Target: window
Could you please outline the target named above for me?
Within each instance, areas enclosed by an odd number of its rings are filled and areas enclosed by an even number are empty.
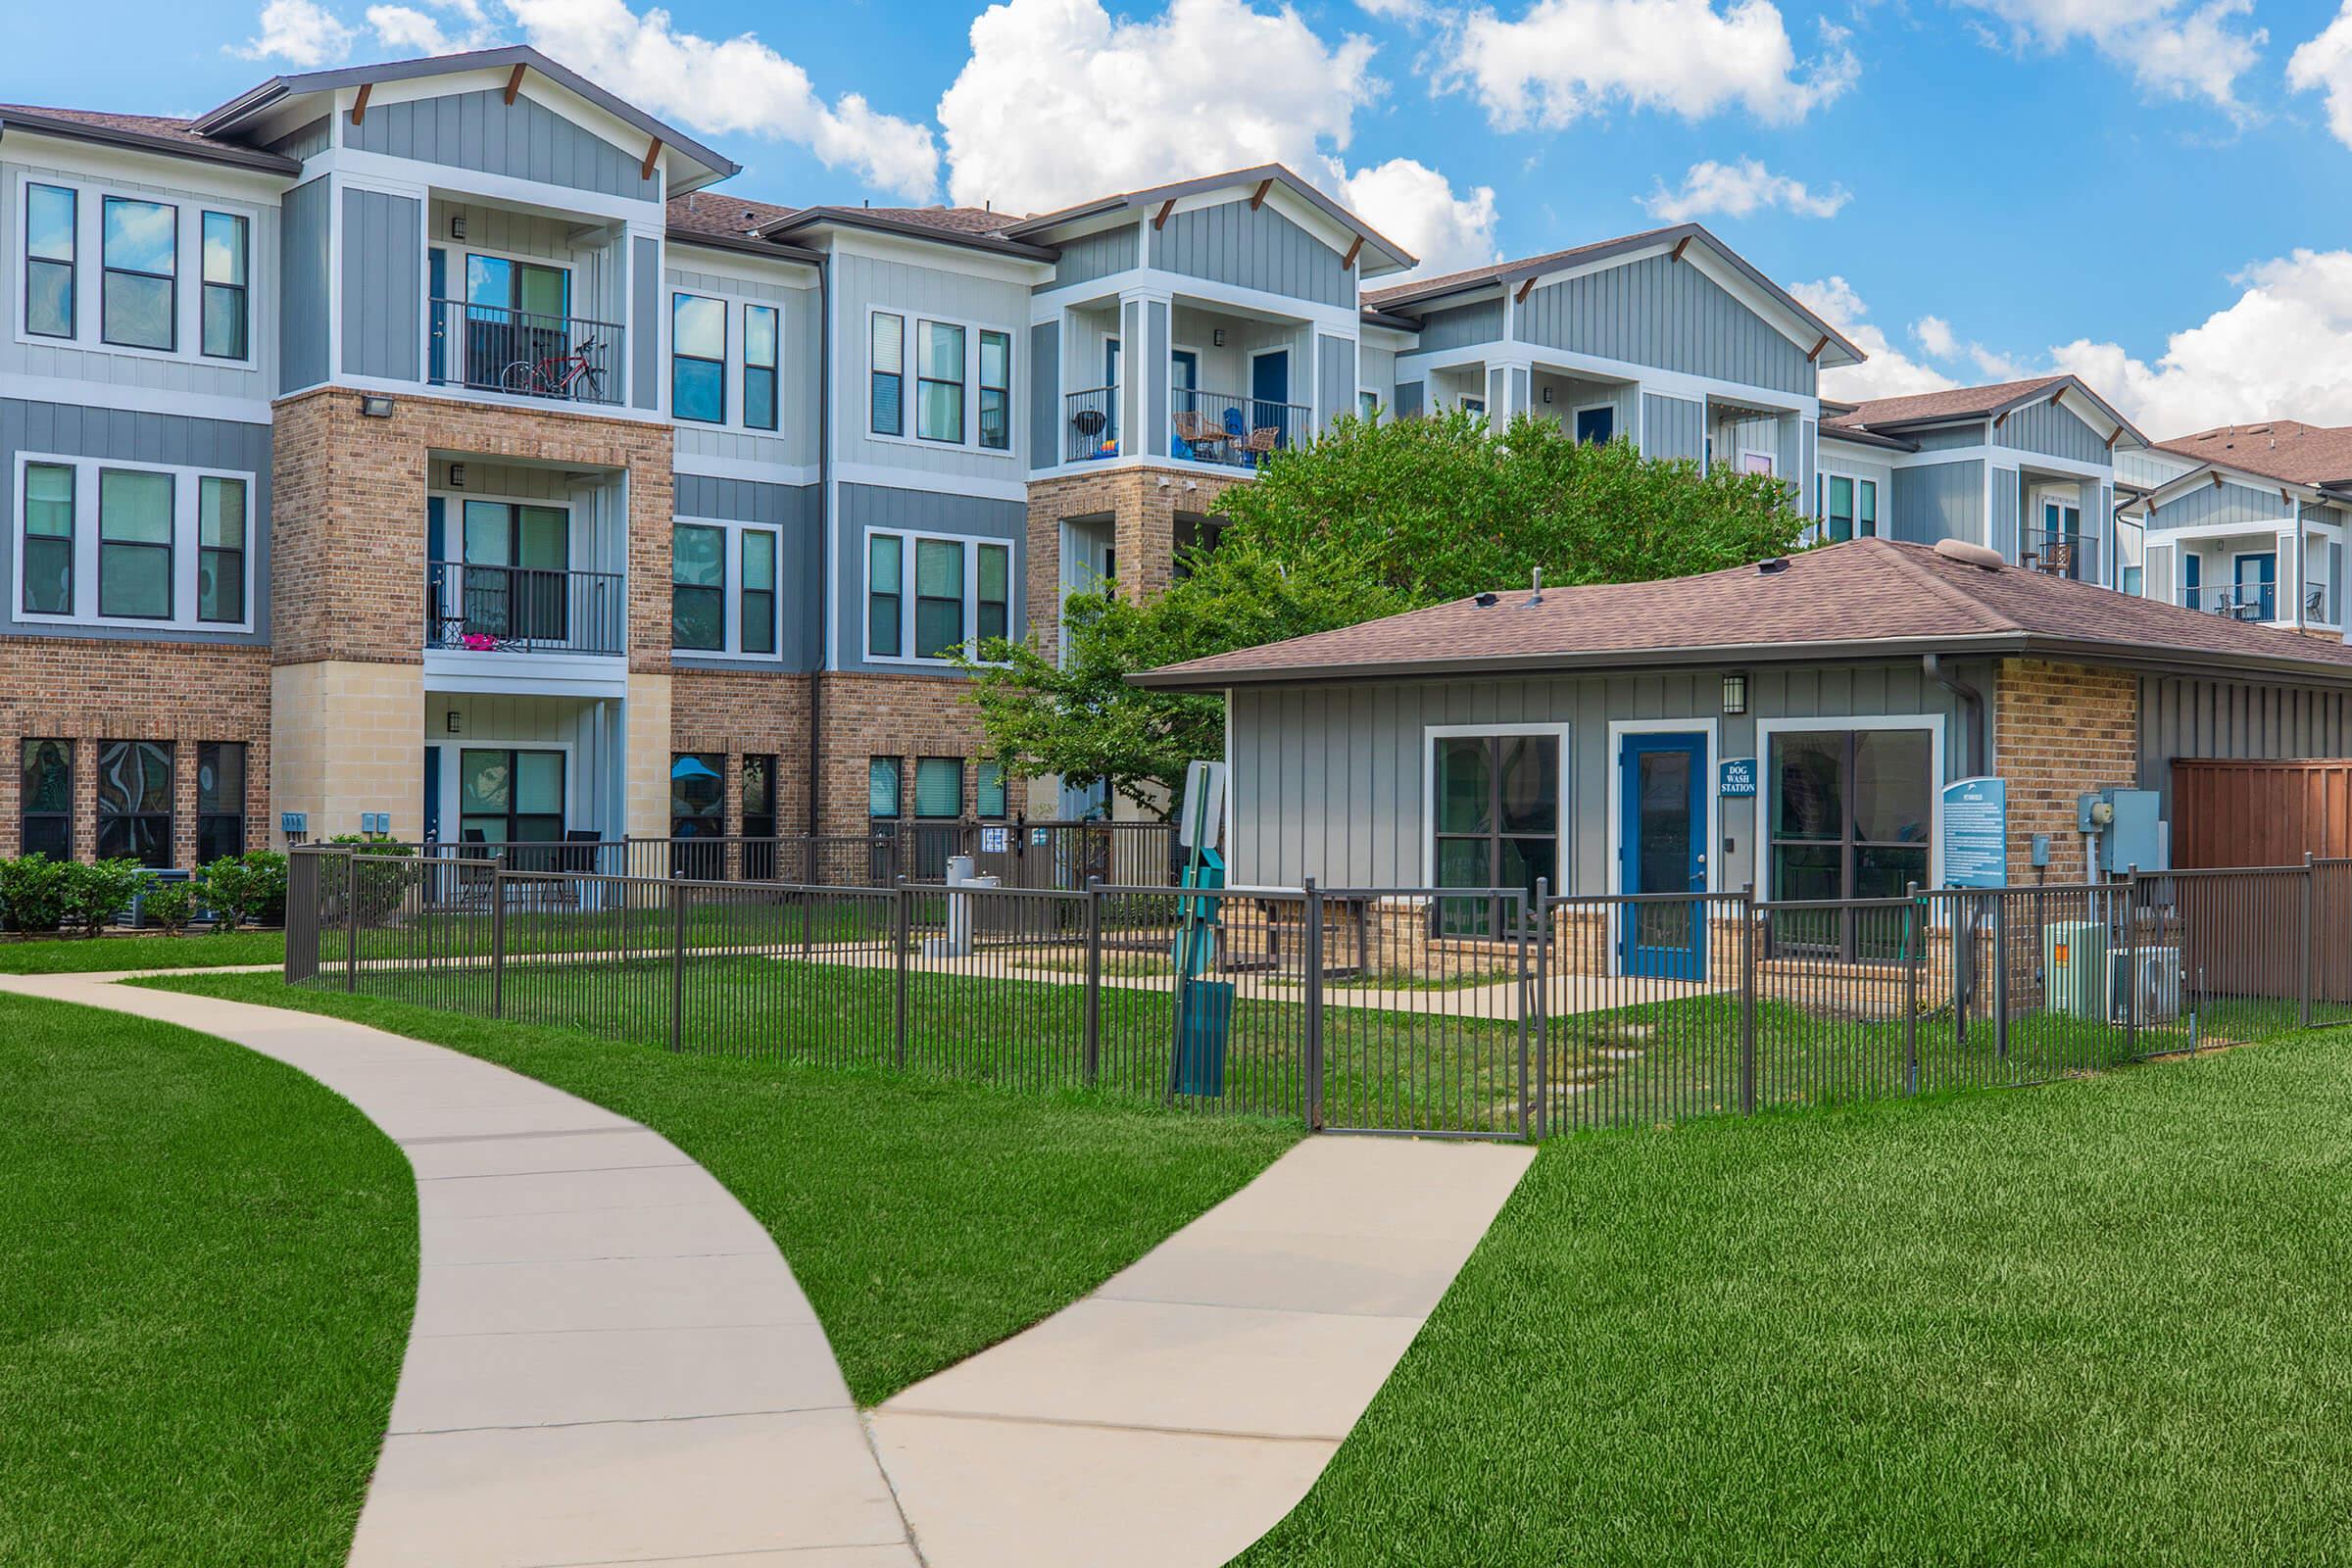
[[[98,607],[100,615],[146,619],[170,619],[173,615],[173,475],[157,471],[101,469],[99,503]]]
[[[2143,576],[2143,567],[2136,565],[2129,565],[2122,568],[2120,588],[2122,592],[2134,597],[2140,596],[2142,592]]]
[[[982,544],[977,549],[978,582],[976,633],[981,640],[1000,639],[1008,636],[1009,616],[1009,546]]]
[[[106,344],[170,351],[176,347],[177,208],[165,204],[111,196],[103,198],[101,333]]]
[[[718,838],[724,836],[723,798],[725,757],[722,753],[696,752],[674,754],[670,777],[670,833],[672,838]]]
[[[27,463],[24,467],[24,491],[22,609],[32,613],[70,615],[74,611],[75,470],[69,465]]]
[[[566,756],[558,750],[466,749],[460,753],[460,812],[464,843],[561,843],[564,833]]]
[[[26,739],[22,743],[21,825],[21,854],[42,854],[55,860],[72,858],[73,742],[55,739]]]
[[[958,541],[918,539],[915,545],[915,657],[940,658],[957,651],[965,641],[963,591],[964,549]]]
[[[2277,618],[2277,552],[2242,553],[2233,558],[2234,603],[2237,618],[2269,620]]]
[[[1783,731],[1770,735],[1767,812],[1770,897],[1780,902],[1901,898],[1909,884],[1928,882],[1935,794],[1932,731],[1924,729]],[[1857,957],[1858,928],[1847,911],[1824,911],[1819,918],[1794,910],[1776,926],[1776,940]]]
[[[1007,787],[1003,763],[993,760],[981,760],[976,765],[975,794],[975,815],[981,818],[1004,818],[1007,813]]]
[[[747,427],[776,431],[779,425],[778,394],[779,314],[777,308],[747,304],[744,309],[744,398],[743,422]]]
[[[1533,888],[1540,877],[1559,888],[1560,774],[1561,740],[1550,734],[1441,736],[1434,739],[1433,813],[1435,884],[1440,887]],[[1437,908],[1438,929],[1450,934],[1494,936],[1497,912],[1484,901],[1446,900]]]
[[[898,535],[875,534],[869,539],[867,650],[869,657],[898,658],[903,652],[902,631],[903,610],[903,541]]]
[[[958,759],[923,758],[916,760],[914,814],[917,818],[956,818],[961,812],[963,762]]]
[[[568,512],[561,507],[466,500],[462,513],[464,625],[466,632],[496,638],[563,644],[568,638],[570,540]]]
[[[897,758],[874,758],[869,760],[869,819],[896,822],[901,814],[901,763]]]
[[[713,526],[679,523],[673,525],[673,647],[686,650],[725,651],[725,530]]]
[[[754,754],[743,757],[740,784],[740,833],[746,841],[742,853],[743,875],[754,880],[773,880],[777,874],[775,795],[776,758],[773,754]]]
[[[1777,460],[1774,454],[1755,450],[1742,450],[1739,457],[1739,471],[1743,474],[1756,474],[1771,475],[1777,471]]]
[[[1876,536],[1877,509],[1877,481],[1833,474],[1824,476],[1826,537],[1831,543]]]
[[[1007,333],[984,329],[979,332],[979,409],[978,443],[982,448],[1008,451],[1010,444],[1010,367],[1011,339]]]
[[[740,536],[741,564],[740,628],[739,637],[741,651],[748,654],[774,654],[777,640],[776,613],[777,534],[763,530],[745,530]]]
[[[685,294],[673,295],[672,350],[673,358],[672,413],[677,419],[713,423],[725,423],[725,368],[727,341],[727,310],[722,301]]]
[[[207,211],[202,216],[202,352],[205,356],[241,360],[247,357],[249,338],[248,281],[249,277],[249,221],[245,217]]]
[[[1478,416],[1484,416],[1487,411],[1486,401],[1483,397],[1465,396],[1458,399],[1458,407],[1464,412]]]
[[[950,323],[922,321],[918,341],[918,436],[925,440],[959,443],[965,440],[964,417],[965,328]]]
[[[198,618],[204,621],[237,623],[245,619],[246,483],[239,479],[204,475],[199,480],[198,584]]]
[[[220,858],[245,854],[246,747],[243,743],[206,742],[198,746],[197,794],[197,864],[202,865]]]
[[[25,331],[34,335],[69,338],[76,336],[77,192],[69,188],[27,182],[25,189]]]
[[[172,747],[168,743],[114,741],[102,743],[98,757],[96,855],[102,858],[130,858],[153,869],[171,866],[172,856]]]
[[[1377,423],[1381,406],[1377,393],[1370,391],[1359,390],[1357,394],[1357,412],[1359,419],[1366,424]]]
[[[870,320],[870,356],[869,423],[872,433],[897,436],[905,433],[903,401],[905,318],[896,314],[876,313]]]

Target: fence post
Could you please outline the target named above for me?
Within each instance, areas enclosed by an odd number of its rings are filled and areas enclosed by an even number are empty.
[[[494,866],[492,878],[492,937],[491,952],[492,983],[491,1015],[494,1019],[503,1018],[505,964],[507,941],[507,893],[504,867]]]
[[[1535,1099],[1535,1138],[1541,1143],[1548,1134],[1548,956],[1552,934],[1551,902],[1547,877],[1539,877],[1535,890],[1536,931],[1536,963],[1532,1001],[1535,1026],[1534,1095]]]
[[[1740,1058],[1741,1114],[1753,1116],[1757,1104],[1757,1020],[1756,913],[1753,881],[1743,884],[1740,896],[1740,922],[1741,973],[1740,1000]]]
[[[1993,1025],[1997,1060],[2006,1062],[2008,1051],[2008,985],[2010,958],[2007,943],[2006,920],[2007,893],[2005,887],[1990,894],[1993,910],[1993,971],[1992,990]]]
[[[903,1071],[906,1066],[908,1048],[908,1002],[910,956],[910,907],[911,894],[903,872],[895,880],[895,939],[896,960],[895,1035],[897,1066]]]
[[[2306,851],[2303,861],[2301,884],[2301,936],[2299,1001],[2299,1027],[2306,1029],[2312,1027],[2314,1001],[2315,914],[2315,892],[2316,870],[2312,852]]]
[[[2138,872],[2135,864],[2127,868],[2124,885],[2124,914],[2127,991],[2125,1015],[2128,1058],[2136,1057],[2136,1007],[2138,993],[2138,979],[2136,957],[2136,912]]]
[[[347,942],[346,992],[356,992],[360,957],[360,908],[361,877],[359,853],[355,850],[347,858],[348,875],[346,895],[346,936]]]
[[[1919,972],[1927,957],[1926,926],[1919,884],[1915,880],[1906,884],[1906,904],[1903,915],[1903,1004],[1906,1068],[1906,1093],[1915,1097],[1918,1092],[1918,1060],[1917,1038]],[[1955,961],[1956,1010],[1964,1015],[1966,1007],[1966,990],[1959,985],[1960,965]],[[1965,939],[1955,919],[1954,942]]]
[[[1323,1125],[1323,908],[1322,896],[1314,879],[1310,877],[1304,881],[1304,921],[1305,1013],[1304,1032],[1306,1109],[1309,1129],[1320,1130]]]
[[[672,910],[672,975],[669,1031],[669,1049],[674,1053],[682,1050],[686,965],[685,960],[690,884],[673,878],[667,883]]]
[[[1084,1082],[1089,1089],[1096,1088],[1099,1077],[1101,1039],[1102,923],[1102,883],[1099,877],[1089,876],[1086,887],[1085,946],[1085,974],[1083,998],[1083,1047]]]

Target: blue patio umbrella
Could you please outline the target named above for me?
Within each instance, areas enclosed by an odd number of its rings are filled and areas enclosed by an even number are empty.
[[[676,758],[671,772],[672,779],[717,779],[722,776],[691,755]]]

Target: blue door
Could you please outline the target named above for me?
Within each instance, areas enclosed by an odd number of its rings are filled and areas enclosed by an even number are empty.
[[[1576,411],[1574,417],[1574,437],[1579,443],[1604,444],[1614,437],[1614,407],[1604,405]]]
[[[1671,901],[1629,904],[1621,908],[1619,942],[1624,974],[1700,981],[1705,975],[1705,905],[1702,897],[1706,887],[1706,790],[1710,765],[1704,733],[1630,734],[1622,738],[1619,762],[1620,835],[1620,890],[1627,894],[1688,896]]]
[[[1260,353],[1251,360],[1252,429],[1272,428],[1276,431],[1275,446],[1287,446],[1289,437],[1290,365],[1288,349]]]
[[[422,804],[423,837],[427,842],[438,842],[440,835],[440,746],[427,744],[424,749]]]
[[[447,359],[446,336],[448,328],[447,310],[440,302],[447,298],[447,253],[437,247],[428,251],[428,309],[431,313],[428,337],[428,380],[435,385],[447,381]]]

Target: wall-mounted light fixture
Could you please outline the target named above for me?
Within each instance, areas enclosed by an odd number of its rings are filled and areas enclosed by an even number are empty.
[[[1747,710],[1747,678],[1743,672],[1729,672],[1724,675],[1722,705],[1724,713],[1728,715],[1744,714]]]
[[[388,396],[376,395],[363,395],[360,404],[360,411],[363,416],[377,418],[390,418],[395,411],[395,401]]]
[[[1221,327],[1214,327],[1212,331],[1212,346],[1220,348],[1224,347],[1226,342],[1226,330]]]
[[[453,489],[464,488],[466,481],[466,464],[453,462],[448,466],[448,486]]]
[[[1543,390],[1543,402],[1548,406],[1554,402],[1554,389],[1546,385]]]
[[[446,732],[453,735],[461,734],[461,713],[455,710],[449,710],[446,714],[445,720]]]
[[[466,220],[465,213],[452,213],[449,223],[451,239],[464,240],[466,236]]]

